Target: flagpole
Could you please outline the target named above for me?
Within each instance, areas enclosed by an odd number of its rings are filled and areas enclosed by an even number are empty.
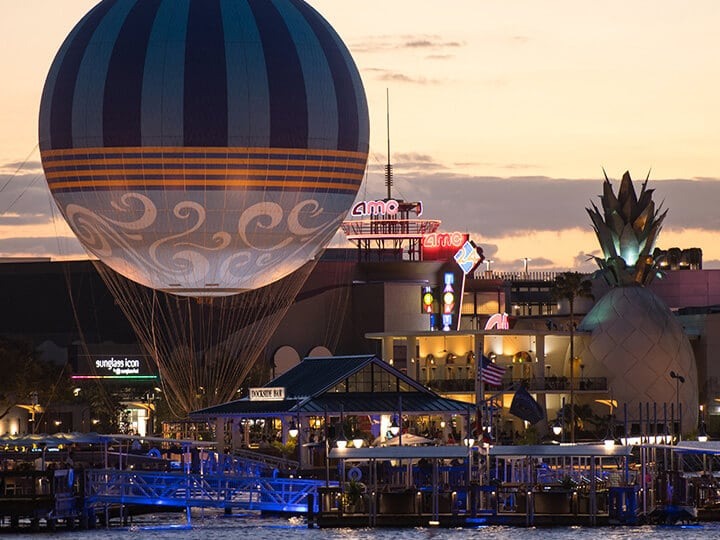
[[[474,342],[474,350],[476,365],[476,379],[475,383],[476,389],[476,406],[477,422],[480,428],[480,436],[484,433],[485,421],[485,417],[483,408],[485,404],[485,384],[483,378],[483,342],[484,344],[483,337],[476,335]]]

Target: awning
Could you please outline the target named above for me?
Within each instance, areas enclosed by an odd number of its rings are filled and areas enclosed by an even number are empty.
[[[616,445],[608,447],[603,444],[591,444],[589,445],[577,444],[575,445],[525,445],[491,446],[490,451],[490,455],[496,457],[613,457],[621,457],[630,456],[634,446],[628,446]]]
[[[366,461],[372,459],[386,460],[405,459],[460,459],[467,458],[469,451],[467,447],[457,446],[395,446],[389,447],[347,448],[343,449],[335,448],[331,449],[329,456],[332,459],[342,459],[348,461]]]

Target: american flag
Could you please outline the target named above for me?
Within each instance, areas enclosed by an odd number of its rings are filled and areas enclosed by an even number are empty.
[[[500,386],[502,382],[502,379],[505,373],[505,367],[500,366],[492,362],[488,357],[483,354],[482,359],[481,379],[484,383],[495,386]]]

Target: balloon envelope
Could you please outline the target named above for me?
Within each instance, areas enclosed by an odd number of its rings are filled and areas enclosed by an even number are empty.
[[[369,135],[367,105],[359,73],[346,47],[328,23],[302,0],[103,0],[85,16],[71,32],[55,58],[46,81],[41,104],[39,132],[41,155],[48,184],[59,208],[86,249],[116,271],[141,284],[177,294],[194,296],[223,295],[261,287],[291,273],[318,254],[333,236],[355,198],[366,168]]]

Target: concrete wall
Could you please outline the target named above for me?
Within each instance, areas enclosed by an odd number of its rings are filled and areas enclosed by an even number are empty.
[[[720,305],[720,270],[682,270],[669,272],[661,279],[654,279],[649,288],[658,296],[672,309],[696,306]]]
[[[429,330],[429,315],[421,313],[421,285],[417,283],[391,283],[385,283],[384,290],[385,311],[384,316],[384,332],[403,332]]]

